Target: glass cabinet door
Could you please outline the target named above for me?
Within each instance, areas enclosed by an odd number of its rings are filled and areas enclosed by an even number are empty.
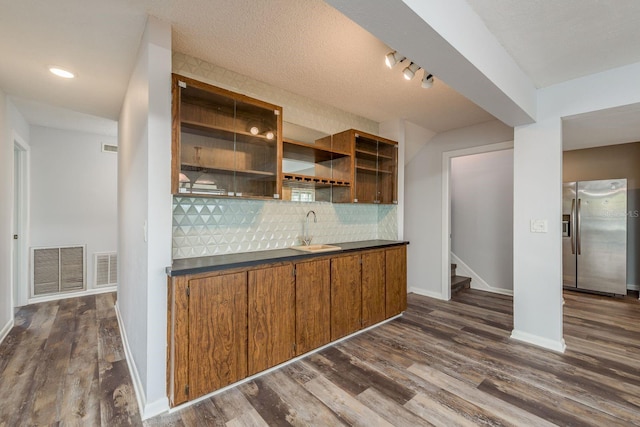
[[[397,204],[397,158],[398,150],[396,144],[391,144],[380,141],[378,143],[378,155],[377,160],[378,164],[377,179],[377,203],[386,204]]]
[[[281,129],[281,108],[179,76],[174,76],[174,102],[179,103],[174,108],[174,157],[179,150],[178,162],[174,159],[174,168],[178,167],[179,173],[174,178],[174,192],[181,194],[267,198],[278,198],[278,141]]]
[[[355,172],[355,195],[354,202],[363,203],[371,203],[392,204],[397,203],[397,145],[391,141],[384,141],[380,138],[355,133],[355,153],[356,157]]]
[[[278,140],[280,131],[278,126],[279,110],[268,109],[237,100],[236,104],[235,127],[235,185],[234,190],[236,196],[278,198],[277,189],[278,163]]]

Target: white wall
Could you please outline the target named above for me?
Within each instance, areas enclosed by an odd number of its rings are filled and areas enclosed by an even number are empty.
[[[442,256],[442,174],[443,152],[513,140],[513,130],[499,121],[492,121],[481,124],[438,134],[422,148],[406,166],[405,173],[405,213],[404,217],[405,231],[404,238],[410,241],[408,248],[408,281],[409,291],[438,298],[447,298],[442,292],[443,275],[443,264],[450,262]]]
[[[562,149],[562,118],[570,116],[640,103],[640,86],[636,80],[640,72],[640,63],[630,65],[580,78],[539,90],[538,99],[537,123],[516,128],[514,134],[514,330],[511,337],[559,351],[563,351],[565,347],[562,324],[562,280],[561,221]],[[548,221],[548,233],[530,233],[530,223],[531,219],[543,219]]]
[[[86,245],[86,273],[87,289],[93,289],[95,282],[94,253],[99,252],[117,252],[117,154],[109,152],[101,152],[102,143],[117,144],[116,137],[37,126],[32,126],[30,133],[31,159],[30,194],[30,247],[49,246]]]
[[[478,280],[474,277],[471,284],[472,288],[494,291],[512,291],[513,287],[513,149],[503,150],[451,158],[450,181],[451,207],[451,251],[474,272],[479,276]]]
[[[165,268],[171,265],[171,225],[172,197],[170,192],[171,150],[171,31],[170,25],[149,17],[120,114],[118,131],[119,139],[118,166],[118,248],[120,263],[117,307],[127,356],[143,419],[169,409],[166,394],[166,320],[167,300]]]

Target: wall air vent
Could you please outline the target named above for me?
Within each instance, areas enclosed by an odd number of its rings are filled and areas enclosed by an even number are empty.
[[[100,286],[117,285],[117,253],[114,252],[110,253],[95,253],[95,275],[96,279],[95,285]]]
[[[116,145],[104,143],[102,143],[102,152],[104,152],[117,153],[118,149],[118,146]]]
[[[85,290],[85,246],[67,246],[65,247],[44,247],[31,249],[31,258],[33,291],[33,295],[37,296],[63,292]]]

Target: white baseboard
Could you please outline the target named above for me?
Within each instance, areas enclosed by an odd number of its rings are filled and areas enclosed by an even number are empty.
[[[14,319],[13,314],[12,316],[7,323],[0,331],[0,343],[2,343],[13,327],[14,325]]]
[[[33,297],[28,299],[28,304],[32,304],[44,302],[54,301],[63,299],[80,297],[105,293],[113,292],[117,291],[117,285],[115,286],[107,286],[98,288],[94,288],[76,292],[70,292],[60,293],[38,297]]]
[[[418,295],[425,296],[436,299],[445,300],[445,299],[441,293],[429,291],[419,288],[412,287],[408,289],[408,292],[417,294]]]
[[[169,410],[169,402],[167,396],[152,402],[146,402],[146,396],[138,370],[132,355],[128,341],[127,334],[122,321],[118,305],[116,302],[115,309],[126,359],[133,385],[142,420],[145,420],[166,412]]]
[[[490,285],[463,261],[451,251],[450,255],[451,257],[451,262],[457,265],[457,270],[460,274],[459,275],[471,278],[471,288],[474,289],[505,295],[513,296],[513,290],[494,287]]]
[[[526,332],[520,331],[514,329],[511,334],[511,338],[520,341],[550,350],[561,353],[565,353],[566,345],[564,339],[557,341],[531,334]]]

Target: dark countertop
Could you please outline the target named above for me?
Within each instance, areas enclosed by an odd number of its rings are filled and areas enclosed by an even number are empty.
[[[409,243],[408,241],[371,240],[354,242],[334,243],[332,245],[338,246],[342,249],[330,252],[308,253],[292,249],[283,249],[248,252],[180,259],[173,260],[172,266],[165,269],[170,277],[190,274],[194,274],[240,267],[248,267],[275,262],[292,261],[298,261],[315,257],[346,253],[366,249],[405,245]]]

